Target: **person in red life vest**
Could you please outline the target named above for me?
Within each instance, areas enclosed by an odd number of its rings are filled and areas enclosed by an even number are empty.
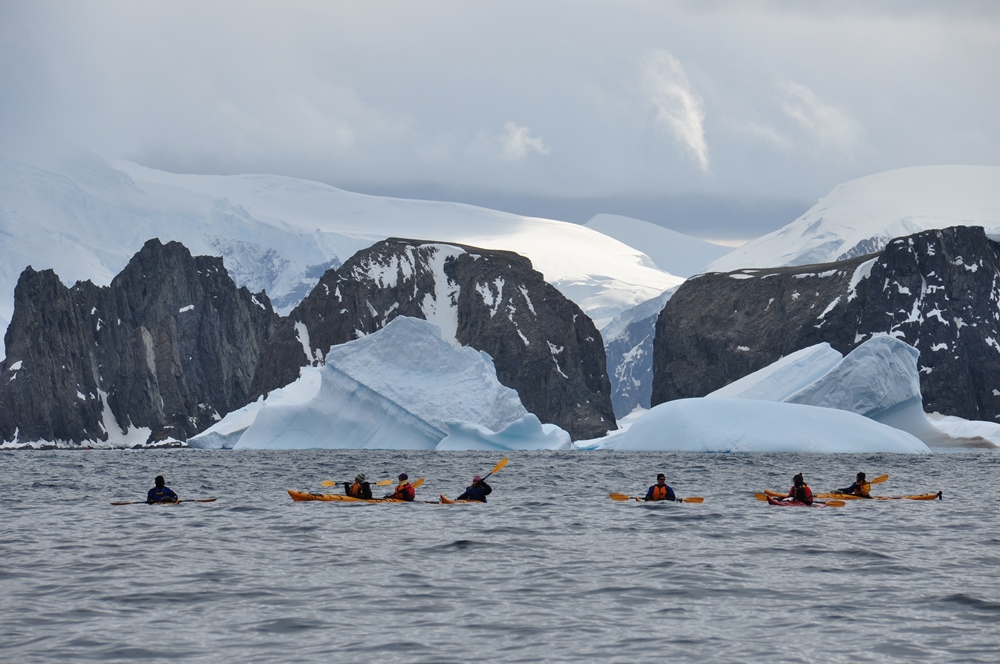
[[[662,500],[675,501],[676,499],[673,489],[665,483],[665,475],[661,473],[657,475],[657,483],[653,485],[649,488],[645,497],[645,501],[657,501]]]
[[[415,490],[408,480],[408,476],[405,472],[398,476],[399,483],[392,494],[386,497],[400,500],[409,501],[413,501],[415,498]]]
[[[783,500],[801,502],[807,504],[812,504],[813,500],[813,495],[811,490],[804,481],[803,475],[800,473],[793,476],[793,486],[789,491],[788,496]]]
[[[352,497],[366,499],[370,499],[373,497],[370,485],[366,480],[365,474],[358,474],[355,478],[353,483],[345,483],[345,494]]]

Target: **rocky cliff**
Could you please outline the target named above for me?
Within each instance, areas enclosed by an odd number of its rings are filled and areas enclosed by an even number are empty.
[[[877,333],[900,338],[919,350],[920,385],[925,410],[972,419],[995,421],[1000,415],[1000,245],[988,239],[982,228],[962,226],[919,233],[890,241],[880,253],[828,264],[776,269],[750,269],[699,276],[684,283],[664,307],[657,320],[654,348],[652,405],[680,398],[704,395],[800,349],[825,341],[844,355]]]
[[[87,281],[67,288],[52,270],[36,271],[29,267],[23,271],[16,286],[14,314],[4,339],[7,356],[0,368],[0,439],[7,441],[107,441],[131,431],[133,441],[184,440],[248,401],[259,356],[277,318],[267,297],[235,286],[218,257],[193,257],[181,243],[155,240],[149,240],[108,287],[98,287]]]
[[[261,359],[253,389],[258,395],[293,381],[304,364],[320,364],[331,347],[377,331],[398,315],[423,318],[439,325],[445,338],[492,355],[500,382],[517,391],[525,407],[545,422],[557,424],[577,439],[596,437],[615,427],[601,335],[580,308],[547,283],[526,258],[514,253],[449,244],[390,238],[356,254],[336,270],[328,270],[310,294],[278,326]]]

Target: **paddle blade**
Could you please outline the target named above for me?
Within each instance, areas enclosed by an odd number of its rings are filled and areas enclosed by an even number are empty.
[[[375,486],[388,486],[394,484],[395,480],[389,479],[385,480],[382,480],[375,483]]]
[[[126,502],[111,502],[111,505],[117,506],[126,505],[137,504],[137,501],[128,501]]]
[[[704,497],[686,497],[681,500],[685,503],[704,503]]]
[[[876,484],[883,483],[888,480],[889,477],[887,473],[882,475],[878,476],[869,481],[870,484]]]
[[[829,500],[824,503],[830,507],[842,507],[846,505],[846,502],[841,500]]]
[[[756,500],[760,501],[764,501],[766,502],[768,497],[767,494],[763,493],[754,493]]]
[[[325,480],[321,482],[321,486],[330,487],[335,486],[339,483],[338,482],[331,480]]]
[[[612,500],[619,501],[627,501],[632,499],[632,497],[628,495],[619,493],[610,493],[609,496]]]
[[[490,474],[494,474],[498,472],[506,466],[509,460],[506,456],[501,461],[497,463],[495,467],[491,470]]]
[[[424,483],[425,479],[424,478],[420,478],[411,484],[415,488],[419,488]]]
[[[177,501],[180,502],[192,502],[207,503],[214,502],[218,499],[216,498],[210,498],[206,499],[195,499],[187,501]]]

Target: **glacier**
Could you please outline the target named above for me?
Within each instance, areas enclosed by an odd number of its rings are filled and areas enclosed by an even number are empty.
[[[148,239],[179,240],[194,254],[221,256],[235,282],[255,292],[266,290],[277,312],[286,314],[306,295],[326,269],[338,267],[359,250],[388,237],[416,237],[481,247],[514,251],[528,257],[545,278],[593,318],[606,319],[682,282],[683,278],[659,269],[641,251],[584,226],[567,222],[522,216],[468,205],[361,195],[316,182],[266,175],[207,176],[171,174],[123,161],[110,162],[87,152],[34,165],[0,158],[0,254],[0,328],[6,329],[12,315],[14,286],[23,268],[31,264],[37,271],[53,267],[68,286],[85,279],[106,286]]]
[[[716,272],[728,272],[743,268],[765,268],[830,262],[881,251],[889,240],[922,231],[960,225],[984,227],[993,240],[1000,238],[1000,167],[990,166],[945,165],[902,168],[871,175],[839,185],[800,217],[782,228],[749,242],[712,262],[707,269]]]

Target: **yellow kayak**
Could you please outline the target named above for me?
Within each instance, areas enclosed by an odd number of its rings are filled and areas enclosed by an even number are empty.
[[[306,501],[356,502],[369,503],[399,503],[412,502],[391,498],[376,498],[368,499],[349,496],[342,494],[323,494],[292,490],[287,490],[293,501],[299,502]]]

